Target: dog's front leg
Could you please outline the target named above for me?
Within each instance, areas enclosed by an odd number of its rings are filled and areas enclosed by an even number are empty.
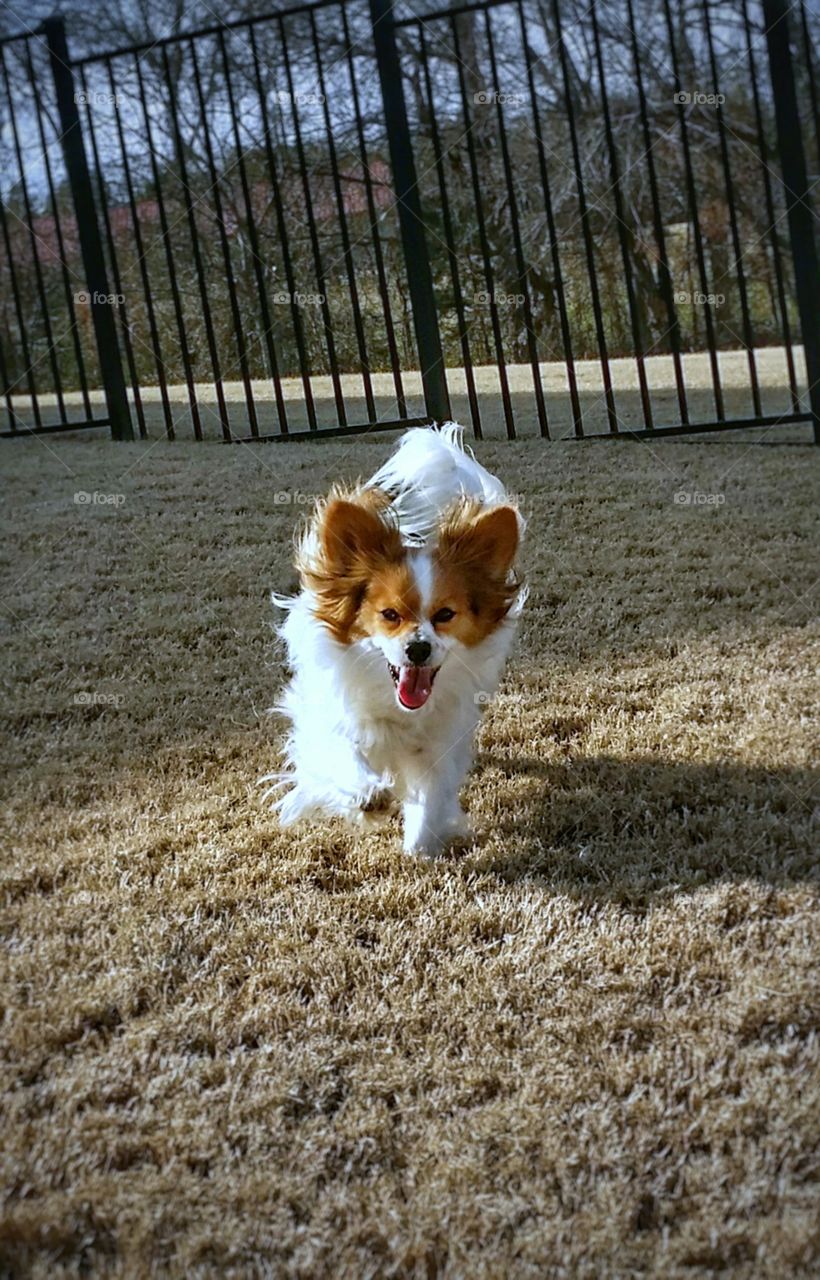
[[[305,727],[297,724],[287,746],[287,757],[291,769],[281,777],[284,783],[292,783],[291,787],[278,803],[281,821],[287,826],[303,817],[316,814],[337,815],[356,821],[374,819],[387,809],[392,779],[373,769],[360,746],[347,735],[330,730],[322,734],[313,723]]]
[[[341,812],[352,820],[373,821],[385,815],[390,810],[391,779],[374,771],[362,751],[346,742],[339,741],[335,755],[337,796]]]
[[[404,843],[405,852],[425,856],[434,856],[444,851],[454,838],[467,835],[469,830],[467,818],[459,802],[459,792],[470,762],[470,740],[459,742],[443,756],[432,763],[428,770],[416,780],[403,807]]]

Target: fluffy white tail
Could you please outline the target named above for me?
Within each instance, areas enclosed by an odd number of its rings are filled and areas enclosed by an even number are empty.
[[[463,444],[463,428],[456,423],[448,423],[439,428],[417,428],[409,430],[402,438],[396,451],[369,481],[367,487],[380,487],[393,497],[392,509],[397,518],[403,538],[407,543],[423,543],[433,534],[440,516],[461,497],[469,497],[493,505],[506,500],[507,495],[500,481],[479,464]]]

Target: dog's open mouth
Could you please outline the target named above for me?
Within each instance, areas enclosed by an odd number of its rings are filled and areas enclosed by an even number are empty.
[[[405,666],[397,667],[388,663],[390,673],[397,690],[398,701],[406,709],[415,710],[423,706],[430,696],[439,668],[419,666]]]

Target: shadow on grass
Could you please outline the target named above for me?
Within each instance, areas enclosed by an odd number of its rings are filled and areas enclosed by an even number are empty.
[[[820,794],[820,771],[803,768],[770,770],[733,763],[689,764],[648,757],[627,760],[605,755],[556,762],[480,754],[477,767],[487,775],[518,781],[507,807],[483,832],[477,855],[479,865],[507,880],[532,877],[584,898],[638,903],[676,890],[727,881],[752,880],[780,886],[818,879],[817,801]]]

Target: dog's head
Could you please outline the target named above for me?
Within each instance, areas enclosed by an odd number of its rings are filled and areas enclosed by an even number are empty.
[[[442,519],[433,542],[424,548],[406,547],[391,517],[388,497],[375,489],[351,496],[331,498],[318,514],[311,555],[300,562],[302,582],[316,597],[316,614],[341,644],[364,643],[381,651],[400,707],[411,712],[426,705],[441,667],[454,660],[459,649],[472,649],[490,636],[503,622],[519,589],[512,570],[519,542],[518,516],[511,506],[484,507],[464,500]]]

